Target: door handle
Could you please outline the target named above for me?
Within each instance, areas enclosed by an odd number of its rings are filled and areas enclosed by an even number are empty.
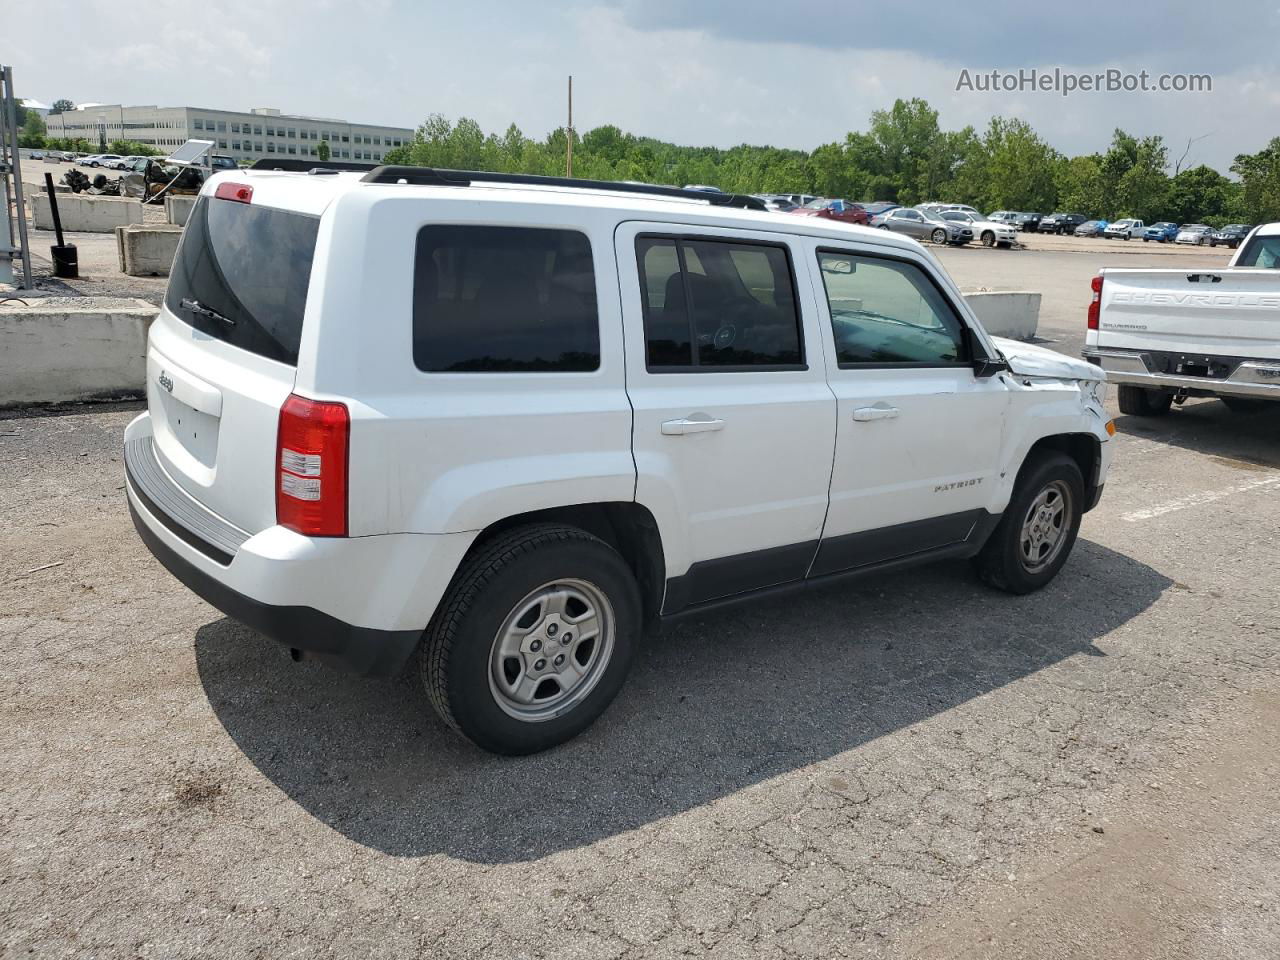
[[[852,416],[853,420],[860,422],[896,418],[899,414],[898,408],[879,404],[874,406],[858,408],[854,410]]]
[[[693,414],[686,418],[665,421],[661,425],[661,434],[675,436],[721,430],[724,426],[725,420],[710,417],[704,414]]]

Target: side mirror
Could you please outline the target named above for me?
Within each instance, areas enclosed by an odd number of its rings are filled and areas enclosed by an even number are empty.
[[[970,327],[964,326],[964,336],[967,353],[970,357],[975,377],[981,379],[988,378],[1009,369],[1009,365],[1004,358],[999,356],[991,357],[982,352],[982,346]]]

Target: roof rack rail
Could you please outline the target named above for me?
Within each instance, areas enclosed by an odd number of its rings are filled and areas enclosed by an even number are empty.
[[[364,172],[378,169],[374,164],[339,161],[322,161],[310,159],[261,158],[250,166],[250,170],[273,170],[287,172],[300,172],[309,173],[317,170],[324,171],[357,171]]]
[[[716,205],[755,210],[767,210],[766,205],[755,196],[688,189],[650,184],[480,171],[466,171],[414,166],[380,165],[372,169],[362,178],[362,182],[388,184],[403,182],[418,185],[466,187],[474,183],[495,183],[609,191],[654,196],[697,200]]]

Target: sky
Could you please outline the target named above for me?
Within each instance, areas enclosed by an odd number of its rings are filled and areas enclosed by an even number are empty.
[[[42,0],[38,22],[57,29],[7,46],[18,94],[35,99],[237,109],[264,106],[290,113],[413,127],[431,113],[475,118],[485,130],[501,132],[512,122],[535,138],[564,123],[566,75],[574,74],[575,127],[580,133],[602,124],[682,144],[728,147],[742,142],[808,149],[867,127],[870,114],[900,98],[921,97],[938,110],[943,128],[982,127],[992,115],[1023,118],[1058,149],[1070,155],[1105,149],[1116,126],[1138,135],[1162,134],[1175,162],[1194,139],[1183,166],[1206,163],[1226,172],[1236,154],[1257,152],[1280,130],[1280,0],[1125,2],[1086,0],[1057,5],[1025,0],[896,3],[866,0],[486,0],[470,4],[392,0],[221,0],[206,6],[178,0],[145,0],[145,18],[130,17],[117,0]],[[1211,92],[1056,92],[956,89],[961,76],[1034,69],[1092,74],[1112,68],[1136,74],[1209,74]]]

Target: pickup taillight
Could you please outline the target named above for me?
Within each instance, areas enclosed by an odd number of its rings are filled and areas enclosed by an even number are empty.
[[[279,419],[276,459],[276,503],[277,523],[307,536],[346,537],[348,529],[348,462],[350,419],[347,407],[343,403],[315,401],[292,394],[283,403]]]
[[[1099,326],[1101,298],[1104,278],[1102,275],[1096,275],[1091,279],[1092,298],[1088,308],[1087,319],[1087,327],[1091,330],[1098,330]]]

